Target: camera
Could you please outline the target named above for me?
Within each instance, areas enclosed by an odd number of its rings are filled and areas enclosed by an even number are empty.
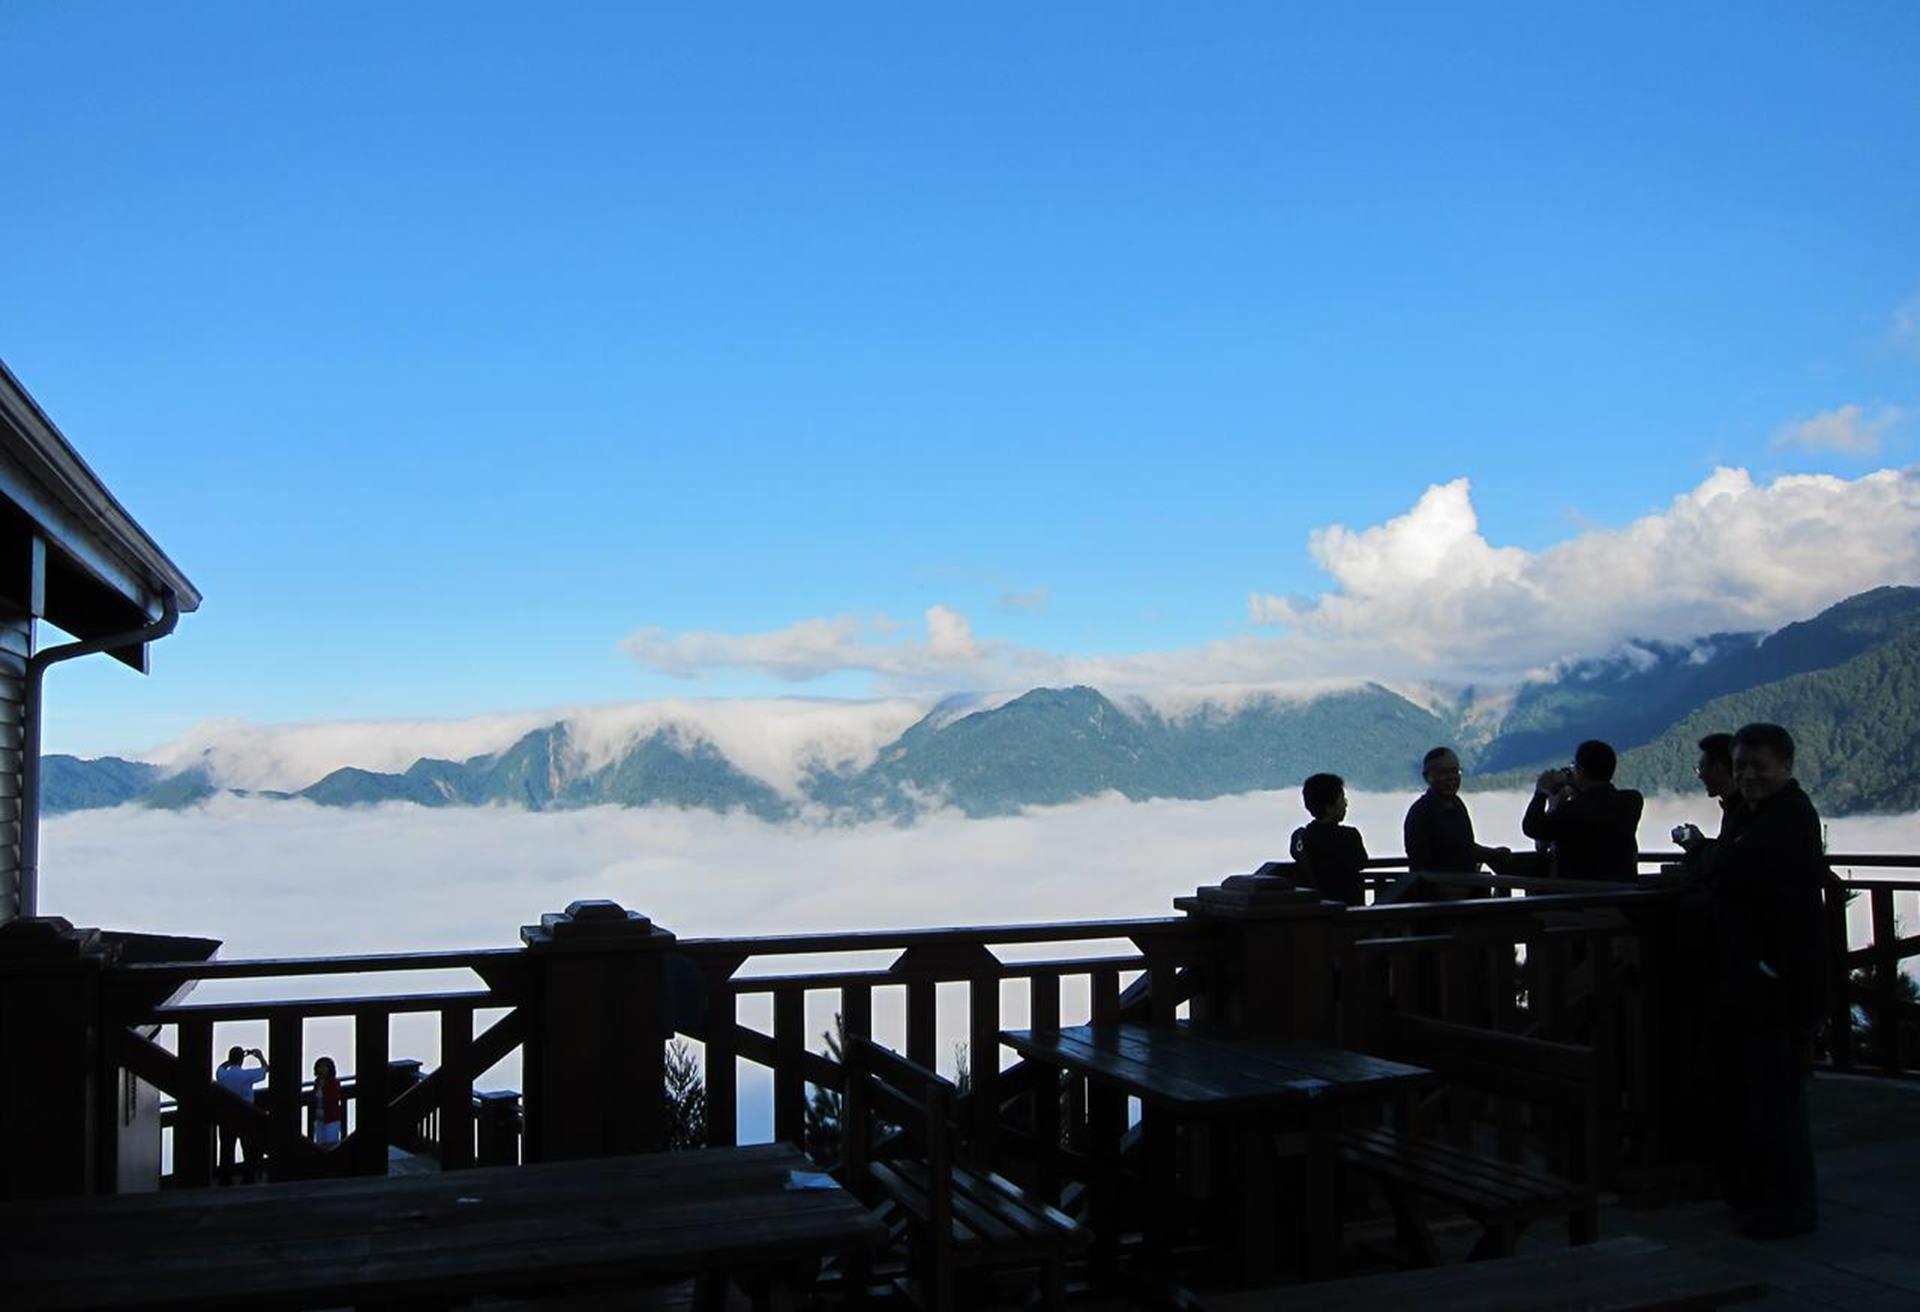
[[[1561,767],[1547,772],[1547,782],[1550,791],[1559,791],[1573,786],[1574,780],[1574,771],[1569,767]]]

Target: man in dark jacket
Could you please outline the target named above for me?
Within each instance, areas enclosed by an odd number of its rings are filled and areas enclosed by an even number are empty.
[[[1703,736],[1697,744],[1700,753],[1695,772],[1704,791],[1718,803],[1721,813],[1717,833],[1710,837],[1692,824],[1680,825],[1674,832],[1674,839],[1686,852],[1690,863],[1698,873],[1703,868],[1708,851],[1714,843],[1731,840],[1737,836],[1747,817],[1747,807],[1734,782],[1732,760],[1733,734],[1716,733]]]
[[[1592,739],[1577,745],[1571,770],[1549,770],[1541,775],[1522,822],[1523,833],[1550,846],[1553,874],[1562,878],[1630,882],[1635,878],[1638,852],[1637,831],[1645,800],[1638,791],[1617,789],[1612,782],[1618,758],[1611,745]]]
[[[1411,872],[1477,873],[1483,861],[1499,869],[1511,854],[1508,848],[1488,848],[1476,843],[1471,816],[1459,796],[1463,775],[1458,756],[1448,747],[1435,747],[1423,757],[1422,771],[1428,790],[1410,806],[1405,818],[1402,834]]]
[[[1307,778],[1302,785],[1302,799],[1313,820],[1292,833],[1290,848],[1292,859],[1323,897],[1359,907],[1364,901],[1363,867],[1368,858],[1359,830],[1342,824],[1349,808],[1341,776],[1320,772]]]
[[[1722,1075],[1729,1080],[1726,1173],[1729,1200],[1744,1210],[1743,1227],[1753,1237],[1776,1238],[1811,1230],[1816,1222],[1814,1170],[1806,1099],[1811,1035],[1827,986],[1821,896],[1827,873],[1819,815],[1793,776],[1794,742],[1779,725],[1756,723],[1740,728],[1733,740],[1734,781],[1748,810],[1736,836],[1714,843],[1707,855],[1707,876],[1714,902],[1719,980],[1716,997]]]

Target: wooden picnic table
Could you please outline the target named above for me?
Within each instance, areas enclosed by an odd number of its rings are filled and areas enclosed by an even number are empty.
[[[884,1224],[840,1188],[790,1189],[789,1173],[816,1169],[790,1145],[772,1144],[454,1171],[416,1176],[337,1179],[18,1203],[0,1206],[0,1283],[8,1309],[313,1307],[390,1300],[545,1292],[724,1271],[763,1282],[775,1306],[811,1284],[822,1258],[884,1242]]]
[[[1096,1149],[1113,1153],[1124,1130],[1124,1097],[1141,1099],[1149,1163],[1149,1237],[1165,1236],[1172,1188],[1172,1123],[1182,1120],[1205,1122],[1228,1136],[1242,1192],[1236,1238],[1243,1280],[1254,1285],[1273,1279],[1276,1206],[1274,1135],[1285,1130],[1301,1132],[1305,1171],[1300,1203],[1303,1263],[1310,1278],[1331,1275],[1337,1270],[1340,1239],[1338,1180],[1340,1111],[1351,1106],[1374,1105],[1435,1078],[1424,1068],[1314,1044],[1203,1030],[1184,1022],[1157,1026],[1123,1023],[1002,1032],[1001,1041],[1031,1060],[1088,1078]],[[1108,1262],[1114,1253],[1114,1172],[1109,1165],[1092,1184],[1097,1261]],[[1107,1094],[1093,1106],[1093,1094]]]

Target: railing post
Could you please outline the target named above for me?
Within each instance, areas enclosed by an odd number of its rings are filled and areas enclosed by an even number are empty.
[[[269,1020],[267,1049],[272,1068],[264,1091],[255,1100],[264,1103],[268,1114],[269,1140],[266,1144],[266,1178],[276,1180],[297,1178],[300,1172],[294,1165],[300,1158],[300,1144],[304,1137],[303,1060],[303,1022],[299,1016],[275,1013]],[[248,1162],[249,1171],[255,1170],[255,1163]]]
[[[774,1138],[804,1149],[807,1098],[803,1064],[805,1056],[805,994],[800,988],[784,988],[773,995],[773,1032],[775,1059],[773,1074]]]
[[[1894,912],[1894,889],[1874,888],[1870,894],[1874,972],[1873,1033],[1875,1062],[1884,1072],[1897,1074],[1901,1068],[1900,1035],[1899,1028],[1901,1004],[1898,933]]]
[[[662,1149],[665,1129],[666,953],[675,936],[612,901],[577,901],[521,931],[532,962],[532,1032],[527,1048],[525,1158],[530,1161],[599,1157]]]
[[[0,924],[0,1043],[8,1057],[0,1066],[0,1120],[7,1137],[5,1170],[0,1171],[0,1197],[16,1199],[88,1194],[101,1190],[102,1168],[112,1169],[113,1155],[104,1139],[102,1110],[112,1107],[117,1084],[104,1049],[103,972],[115,953],[94,928],[76,928],[60,917],[31,917]]]
[[[477,1149],[476,1166],[517,1165],[520,1159],[519,1149],[521,1110],[519,1092],[511,1090],[477,1092],[475,1114]]]
[[[386,1064],[387,1098],[390,1105],[421,1082],[423,1064],[418,1058],[389,1058]],[[394,1145],[411,1152],[418,1152],[437,1144],[438,1134],[422,1135],[419,1119],[389,1124],[389,1138]],[[447,1013],[442,1011],[442,1063],[444,1067],[449,1044]],[[433,1117],[437,1112],[428,1112],[428,1118]]]
[[[390,1111],[390,1012],[377,1006],[354,1012],[355,1125],[354,1130],[355,1151],[350,1163],[356,1175],[386,1176],[392,1129]]]
[[[1848,962],[1850,940],[1847,923],[1847,906],[1849,891],[1843,886],[1828,886],[1825,899],[1829,960],[1829,1059],[1836,1070],[1850,1070],[1853,1066],[1853,1044],[1852,1003]]]
[[[1316,890],[1297,887],[1286,876],[1292,867],[1275,862],[1268,874],[1234,876],[1175,901],[1175,907],[1210,925],[1209,1018],[1244,1033],[1325,1043],[1335,1041],[1334,956],[1344,904],[1322,900]]]
[[[737,998],[730,980],[745,958],[731,955],[724,958],[705,958],[701,960],[706,996],[706,1014],[704,1048],[707,1146],[731,1146],[736,1143],[738,1131],[738,1073],[734,1031],[737,1024]]]
[[[439,1161],[443,1170],[461,1169],[473,1164],[475,1148],[474,1103],[470,1065],[474,1010],[470,1004],[443,1008],[441,1028],[441,1054],[437,1144]]]

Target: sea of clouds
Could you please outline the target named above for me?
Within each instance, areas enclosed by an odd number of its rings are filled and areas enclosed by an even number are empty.
[[[220,938],[224,959],[516,946],[519,928],[580,898],[611,898],[685,937],[1172,915],[1172,898],[1284,855],[1289,832],[1304,819],[1296,792],[1285,791],[1198,801],[1129,802],[1114,795],[990,820],[937,812],[910,826],[769,824],[747,816],[663,808],[527,811],[508,807],[429,809],[401,803],[347,809],[227,796],[183,812],[127,807],[62,815],[44,822],[41,908],[78,924]],[[195,1000],[474,986],[466,977],[427,974],[202,986]],[[1828,834],[1833,852],[1920,852],[1920,815],[1835,819]],[[1400,852],[1400,820],[1413,795],[1356,793],[1350,816],[1379,856]],[[1530,847],[1517,830],[1526,795],[1494,792],[1469,797],[1481,842]],[[1650,798],[1640,844],[1658,851],[1672,825],[1687,818],[1712,828],[1714,808],[1701,796]],[[741,1134],[750,1140],[769,1137],[764,1077],[743,1066]],[[429,1017],[395,1019],[394,1052],[436,1062],[437,1040]],[[303,1068],[320,1052],[351,1052],[347,1021],[309,1022]],[[942,1065],[964,1028],[958,988],[942,1000]],[[897,997],[876,1003],[876,1033],[899,1042],[903,1032]],[[816,1038],[832,1023],[832,996],[811,1000],[807,1031]],[[218,1043],[262,1044],[265,1027],[222,1026]],[[1024,1024],[1024,996],[1008,986],[1004,1024]],[[518,1066],[506,1062],[482,1086],[518,1087]],[[763,1028],[770,1017],[747,1003],[742,1022]],[[1864,942],[1866,907],[1854,906],[1856,942]],[[1913,895],[1901,895],[1901,919],[1914,924]],[[885,958],[832,962],[836,966],[885,964]],[[780,968],[827,968],[820,958]],[[1085,999],[1067,995],[1069,1020]]]

